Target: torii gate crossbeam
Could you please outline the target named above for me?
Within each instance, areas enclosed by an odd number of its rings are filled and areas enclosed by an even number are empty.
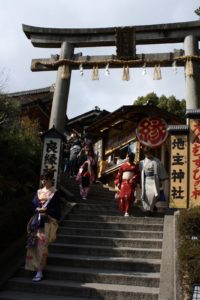
[[[200,39],[200,21],[194,21],[190,22],[176,23],[166,24],[148,25],[142,26],[122,27],[100,28],[76,29],[50,28],[36,27],[23,24],[23,30],[27,37],[32,42],[33,46],[37,47],[50,48],[60,48],[63,41],[73,44],[75,48],[82,47],[95,47],[116,46],[116,33],[118,29],[128,28],[129,30],[133,30],[133,35],[135,35],[135,40],[137,45],[152,44],[177,43],[184,42],[185,36],[193,35]]]

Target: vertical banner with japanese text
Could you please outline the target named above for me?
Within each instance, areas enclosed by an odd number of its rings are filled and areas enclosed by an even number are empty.
[[[141,146],[139,141],[136,141],[135,156],[135,162],[138,163],[140,162],[140,146]]]
[[[199,205],[200,205],[200,119],[190,119],[189,127],[190,129],[190,172],[189,193],[189,207],[193,207]]]
[[[52,170],[54,173],[54,183],[56,187],[56,185],[58,176],[59,164],[60,153],[61,145],[61,139],[59,138],[50,138],[45,137],[44,142],[43,154],[42,161],[41,173],[42,173],[48,170]]]
[[[171,173],[170,180],[170,188],[169,207],[172,208],[187,208],[188,204],[187,197],[187,188],[188,176],[187,172],[188,150],[188,139],[187,135],[171,135],[171,164],[170,171],[171,169],[170,175]]]

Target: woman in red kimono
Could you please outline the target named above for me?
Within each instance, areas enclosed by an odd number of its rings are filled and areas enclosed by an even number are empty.
[[[134,163],[134,159],[135,157],[134,153],[129,153],[128,156],[128,160],[121,165],[115,180],[115,184],[118,188],[119,189],[118,196],[118,200],[119,210],[123,212],[125,217],[128,217],[133,204],[135,198],[134,194],[136,186],[139,180],[139,166]]]

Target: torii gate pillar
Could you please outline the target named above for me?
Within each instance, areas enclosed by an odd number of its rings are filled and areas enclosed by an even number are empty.
[[[199,67],[199,63],[195,61],[192,61],[191,64],[192,64],[193,74],[185,74],[186,92],[186,108],[189,109],[195,109],[200,108],[200,84]],[[185,56],[192,56],[190,57],[198,56],[199,52],[198,51],[198,40],[195,36],[191,35],[185,37],[184,42]]]
[[[50,118],[49,129],[53,128],[53,127],[62,134],[64,133],[64,128],[66,117],[66,111],[67,107],[71,75],[71,70],[66,66],[62,65],[58,67],[56,83],[53,99],[52,106],[51,114]],[[71,44],[66,42],[62,42],[61,48],[61,52],[59,60],[67,59],[71,59],[73,55],[74,49]]]

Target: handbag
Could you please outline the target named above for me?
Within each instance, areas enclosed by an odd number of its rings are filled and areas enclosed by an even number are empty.
[[[28,246],[26,247],[36,247],[37,245],[38,238],[37,235],[37,229],[39,225],[38,214],[34,214],[29,221],[27,225],[27,233],[28,233],[26,245]]]
[[[166,201],[164,191],[162,190],[160,190],[159,200],[163,202]]]

